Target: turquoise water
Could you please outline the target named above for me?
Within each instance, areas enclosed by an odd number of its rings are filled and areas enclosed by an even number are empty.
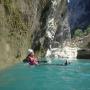
[[[13,67],[4,71],[0,72],[0,90],[90,90],[90,60],[76,60],[78,61],[73,61],[70,65],[66,66],[49,65],[30,66],[27,64],[23,64],[23,63],[16,65]]]

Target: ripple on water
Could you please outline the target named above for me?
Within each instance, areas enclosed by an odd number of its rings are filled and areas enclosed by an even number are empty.
[[[90,61],[75,61],[70,64],[71,65],[65,66],[49,65],[30,66],[27,64],[22,64],[24,63],[18,64],[15,66],[3,72],[0,72],[0,90],[21,90],[19,89],[24,90],[90,90]]]

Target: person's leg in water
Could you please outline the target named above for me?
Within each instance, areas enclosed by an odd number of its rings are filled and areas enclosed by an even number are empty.
[[[64,63],[65,67],[68,63],[66,59],[66,62]]]
[[[66,62],[64,64],[65,66],[71,63],[66,60]]]

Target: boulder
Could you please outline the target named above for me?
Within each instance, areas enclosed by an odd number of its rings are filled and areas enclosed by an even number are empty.
[[[82,50],[78,50],[77,59],[90,59],[90,49],[80,49]]]

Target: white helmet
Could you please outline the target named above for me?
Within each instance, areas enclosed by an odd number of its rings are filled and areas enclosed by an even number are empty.
[[[28,54],[33,53],[35,52],[31,49],[28,49]]]

